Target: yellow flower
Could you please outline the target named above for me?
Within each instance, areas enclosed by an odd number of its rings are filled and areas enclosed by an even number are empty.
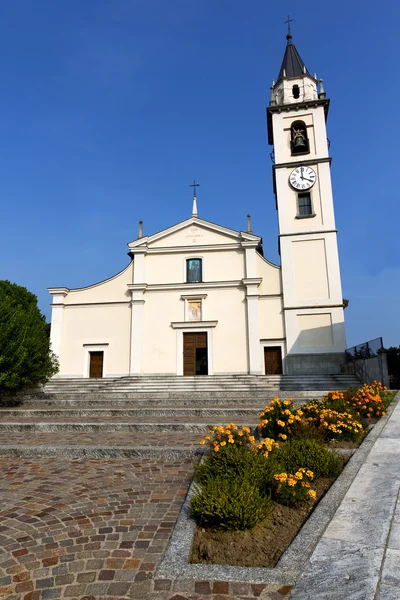
[[[226,441],[222,441],[220,444],[221,446],[225,446],[226,445]]]
[[[311,497],[312,498],[316,498],[316,494],[315,490],[310,489],[307,491],[307,495]]]
[[[243,432],[241,431],[239,431],[238,434],[239,436],[243,436]]]
[[[200,445],[204,445],[206,443],[205,440],[201,440],[200,443]]]
[[[285,427],[285,423],[282,421],[278,419],[277,422],[278,426],[283,427]]]
[[[217,452],[219,451],[219,446],[217,445],[215,446],[214,447],[214,451]]]
[[[233,444],[234,442],[234,441],[233,437],[229,437],[228,442],[229,443]]]
[[[255,439],[254,436],[249,436],[249,441],[250,443],[254,443]]]
[[[288,486],[293,487],[295,484],[296,486],[297,480],[295,478],[291,477],[290,476],[287,480],[287,482]]]
[[[287,439],[287,435],[285,434],[280,433],[279,436],[281,439],[285,441]]]

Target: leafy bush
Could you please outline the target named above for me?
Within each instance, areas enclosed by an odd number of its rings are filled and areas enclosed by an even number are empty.
[[[273,485],[273,475],[280,468],[271,453],[269,461],[262,453],[258,453],[248,446],[238,446],[230,444],[220,452],[213,452],[203,460],[199,466],[195,466],[195,495],[192,499],[190,505],[193,516],[199,525],[208,525],[233,530],[245,530],[253,527],[267,515],[271,507],[271,493]],[[280,449],[275,449],[275,453],[279,453]]]
[[[195,467],[195,482],[205,486],[210,482],[224,478],[230,480],[242,481],[248,478],[265,494],[270,493],[270,483],[279,461],[277,457],[280,451],[279,449],[274,450],[276,454],[270,455],[270,459],[267,461],[263,454],[256,452],[249,447],[239,447],[231,445],[222,452],[212,453],[203,460],[201,464]]]
[[[386,389],[378,381],[371,385],[365,384],[359,389],[346,401],[349,406],[360,415],[366,418],[379,418],[386,414],[385,391]]]
[[[37,298],[25,288],[6,281],[0,281],[0,392],[14,392],[26,387],[46,382],[58,369],[57,359],[50,349],[50,342],[46,332],[46,320],[37,307]]]
[[[301,407],[304,413],[304,417],[306,421],[321,431],[325,440],[339,439],[341,440],[355,442],[358,440],[363,429],[362,423],[358,420],[349,412],[339,412],[325,406],[324,404],[315,400]]]
[[[261,493],[249,476],[242,479],[220,478],[211,480],[196,489],[196,494],[191,500],[190,506],[192,514],[198,524],[232,530],[249,530],[266,517],[272,508],[272,501],[270,497]]]
[[[310,481],[312,481],[314,477],[313,471],[303,468],[302,468],[293,474],[284,472],[275,474],[273,479],[275,488],[274,492],[275,498],[279,503],[292,505],[293,504],[300,501],[304,501],[316,497],[316,492],[311,487]]]
[[[259,432],[262,437],[285,441],[290,434],[292,433],[296,423],[301,423],[303,414],[301,409],[295,409],[291,399],[281,401],[277,396],[264,409],[260,414],[261,421],[259,427]]]
[[[321,443],[313,439],[302,438],[304,439],[291,439],[286,442],[279,454],[279,462],[287,472],[295,473],[303,467],[312,471],[317,478],[321,476],[332,477],[338,476],[342,469],[342,462],[339,456],[330,451]]]

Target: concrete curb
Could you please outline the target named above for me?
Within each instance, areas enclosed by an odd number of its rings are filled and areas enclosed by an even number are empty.
[[[217,565],[189,564],[188,560],[192,544],[196,522],[190,517],[190,501],[194,492],[192,483],[177,521],[169,544],[163,559],[156,572],[156,577],[174,579],[178,578],[242,582],[255,582],[274,583],[282,585],[294,585],[304,569],[308,560],[337,510],[350,486],[388,421],[400,397],[400,391],[392,401],[385,416],[376,424],[353,455],[342,472],[313,512],[291,544],[281,557],[276,567],[272,569],[268,568],[236,567],[224,565]]]

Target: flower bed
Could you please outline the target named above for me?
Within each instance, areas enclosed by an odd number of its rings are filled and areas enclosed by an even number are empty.
[[[220,563],[249,566],[274,566],[282,553],[293,539],[317,503],[341,471],[344,461],[329,448],[336,445],[353,447],[361,442],[370,424],[384,414],[392,396],[376,381],[374,385],[344,392],[332,391],[321,401],[309,402],[297,409],[290,400],[273,399],[260,413],[260,425],[252,436],[249,428],[233,424],[212,427],[201,443],[209,448],[209,454],[195,470],[195,494],[191,502],[191,512],[198,526],[195,534],[191,562]]]

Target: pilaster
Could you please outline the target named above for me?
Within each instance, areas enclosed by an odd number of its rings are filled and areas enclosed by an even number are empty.
[[[50,337],[51,347],[52,350],[57,357],[60,357],[61,351],[64,310],[65,305],[64,300],[70,290],[66,288],[49,288],[48,291],[53,297],[52,308]]]
[[[246,278],[241,281],[246,287],[247,320],[248,344],[249,368],[249,373],[257,375],[261,374],[260,339],[259,325],[258,302],[259,295],[258,292],[258,287],[263,279],[260,278]]]
[[[142,372],[142,360],[143,338],[143,313],[145,301],[144,299],[144,295],[146,288],[146,284],[132,284],[127,286],[131,293],[132,297],[131,302],[131,325],[130,348],[130,375],[140,375]]]

